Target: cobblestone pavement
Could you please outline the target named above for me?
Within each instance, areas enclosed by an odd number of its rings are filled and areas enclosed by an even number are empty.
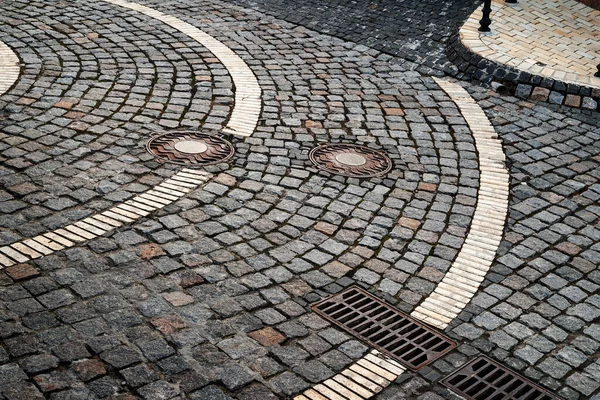
[[[473,218],[480,175],[473,135],[455,104],[431,78],[414,71],[410,63],[361,44],[327,36],[282,20],[218,1],[151,1],[144,4],[182,19],[220,40],[244,59],[256,75],[263,92],[263,109],[256,132],[245,140],[233,138],[237,153],[232,164],[206,168],[216,176],[207,184],[146,218],[80,245],[1,271],[0,356],[0,396],[6,399],[285,399],[330,377],[367,353],[369,348],[311,312],[306,305],[357,283],[409,313],[435,289],[461,248]],[[231,112],[235,90],[226,68],[198,43],[165,24],[141,14],[105,2],[11,1],[0,3],[0,38],[19,55],[24,66],[18,84],[0,98],[0,228],[0,246],[60,227],[117,204],[160,183],[178,168],[157,162],[143,148],[153,133],[169,129],[222,128]],[[486,112],[503,141],[511,177],[510,214],[498,255],[477,296],[444,332],[458,342],[457,349],[417,373],[404,373],[376,399],[437,399],[454,397],[436,381],[479,353],[485,353],[567,399],[597,399],[600,386],[600,272],[596,269],[600,261],[600,120],[595,113],[524,102],[465,83],[466,89]],[[325,141],[365,144],[385,151],[394,162],[394,170],[384,178],[364,180],[328,175],[309,166],[308,150]]]
[[[445,46],[452,35],[458,31],[459,23],[467,19],[471,13],[480,3],[462,0],[457,1],[413,0],[402,1],[388,0],[359,1],[337,0],[324,1],[308,0],[296,3],[291,8],[286,0],[230,0],[233,4],[249,7],[322,33],[350,40],[407,60],[410,67],[429,74],[439,74],[446,64]]]

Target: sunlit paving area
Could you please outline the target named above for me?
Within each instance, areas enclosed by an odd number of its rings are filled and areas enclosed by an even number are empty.
[[[0,0],[0,400],[459,400],[600,400],[600,76],[600,3],[590,0],[453,1],[247,0]]]

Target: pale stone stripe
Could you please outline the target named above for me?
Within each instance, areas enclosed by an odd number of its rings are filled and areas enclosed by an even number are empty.
[[[98,236],[98,235],[89,232],[78,227],[74,225],[69,225],[64,228],[64,229],[69,231],[85,239],[89,240],[94,238]]]
[[[376,350],[371,350],[368,354],[333,377],[313,387],[294,397],[294,400],[302,400],[307,398],[313,400],[336,400],[341,399],[346,400],[350,399],[357,400],[368,399],[380,392],[405,371],[405,367]]]
[[[4,267],[8,267],[13,265],[16,263],[7,257],[1,254],[0,255],[0,266]]]
[[[10,245],[12,247],[20,253],[31,258],[38,258],[42,256],[40,253],[27,246],[21,242],[17,243],[14,243]]]
[[[501,240],[508,211],[509,175],[504,166],[505,157],[500,139],[498,140],[491,124],[483,111],[460,85],[445,80],[434,78],[436,82],[452,99],[456,103],[473,134],[481,168],[480,183],[476,208],[468,235],[456,259],[449,270],[433,292],[413,311],[412,316],[437,327],[443,329],[462,311],[479,289],[494,259]]]
[[[42,254],[43,255],[47,255],[53,253],[52,249],[49,248],[31,239],[27,239],[23,241],[23,244],[36,251]]]
[[[138,196],[133,199],[136,202],[142,203],[146,205],[155,209],[159,209],[163,207],[164,206],[162,203],[158,203],[154,201],[152,201],[141,196]]]
[[[99,236],[105,233],[106,231],[88,223],[81,221],[80,221],[73,224],[79,228],[91,233],[97,236]]]
[[[132,213],[131,214],[131,218],[137,218],[146,216],[149,214],[147,211],[125,204],[121,204],[116,207],[119,209],[119,213],[124,211]]]
[[[327,397],[324,396],[314,390],[310,389],[304,393],[305,397],[302,395],[299,396],[295,399],[303,399],[307,398],[311,400],[327,400]]]
[[[187,193],[212,178],[212,174],[202,171],[195,171],[191,174],[188,169],[187,172],[178,172],[166,181],[180,178],[180,174],[194,177],[195,184],[185,183],[187,187],[176,190],[170,189],[161,189],[170,192],[158,191],[153,188],[133,198],[110,209],[86,218],[59,229],[31,238],[26,239],[0,248],[0,269],[19,263],[27,262],[32,260],[95,238],[113,230],[125,223],[131,223],[166,205],[181,198]],[[166,184],[163,182],[157,186]]]
[[[4,42],[0,41],[0,95],[4,94],[16,81],[18,79],[20,72],[20,62],[18,56]]]
[[[323,384],[334,391],[340,394],[346,398],[350,400],[363,400],[363,397],[336,382],[336,381],[332,379],[327,379]]]
[[[237,54],[215,38],[190,24],[178,18],[161,12],[140,4],[123,0],[103,0],[103,1],[139,12],[163,22],[193,39],[209,50],[225,67],[231,76],[236,89],[234,107],[228,123],[223,130],[223,132],[244,137],[250,136],[256,128],[262,105],[261,96],[261,88],[253,72],[248,66]]]
[[[158,208],[153,206],[151,206],[137,201],[136,202],[137,198],[134,198],[134,200],[129,200],[124,203],[126,204],[135,207],[135,208],[150,212],[154,211]]]
[[[43,236],[38,236],[31,239],[41,244],[50,249],[55,251],[64,249],[64,246]]]
[[[91,217],[92,218],[105,223],[113,226],[114,227],[118,227],[122,226],[122,223],[117,220],[113,219],[101,214],[98,214]]]
[[[7,246],[3,246],[5,247],[0,247],[0,251],[13,260],[17,261],[18,262],[25,262],[29,260],[29,258],[12,248]]]
[[[91,217],[84,219],[82,222],[96,227],[106,232],[112,230],[113,228],[112,226],[95,219]]]
[[[59,235],[56,231],[54,232],[50,232],[43,234],[43,236],[55,241],[67,247],[73,246],[75,244],[68,238],[61,235]]]
[[[102,213],[102,215],[109,216],[107,217],[111,218],[127,223],[133,222],[135,220],[130,218],[129,218],[120,214],[113,212],[112,209],[110,210],[108,210]]]

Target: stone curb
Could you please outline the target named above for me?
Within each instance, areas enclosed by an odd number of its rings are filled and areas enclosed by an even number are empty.
[[[446,74],[458,79],[471,78],[486,83],[497,82],[504,85],[510,94],[522,99],[546,102],[553,104],[591,110],[600,110],[600,89],[568,83],[520,70],[485,58],[473,52],[460,41],[460,33],[457,31],[455,36],[450,40],[446,50],[448,58],[453,65],[445,69]]]

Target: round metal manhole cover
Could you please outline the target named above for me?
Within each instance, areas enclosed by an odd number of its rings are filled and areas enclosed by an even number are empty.
[[[146,147],[149,152],[163,161],[184,165],[191,167],[208,165],[226,162],[232,158],[235,152],[233,145],[228,141],[215,134],[210,134],[194,131],[175,131],[159,135],[154,137],[149,140]]]
[[[389,157],[383,152],[359,145],[339,143],[340,144],[324,144],[312,149],[309,155],[311,162],[318,168],[331,173],[350,177],[363,178],[380,177],[388,173],[392,167],[392,163]]]

